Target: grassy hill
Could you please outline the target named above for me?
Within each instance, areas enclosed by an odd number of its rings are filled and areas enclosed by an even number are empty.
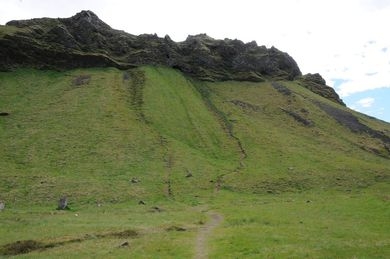
[[[62,72],[21,69],[11,72],[0,72],[0,111],[10,115],[0,117],[0,198],[7,206],[0,213],[0,251],[3,256],[15,255],[19,258],[93,257],[116,258],[189,258],[194,257],[197,232],[209,221],[210,213],[218,213],[224,219],[208,239],[210,258],[387,258],[390,254],[390,200],[389,167],[390,125],[358,113],[315,94],[302,86],[300,81],[227,82],[207,82],[194,80],[171,68],[144,66],[124,72],[113,68],[81,69]],[[57,200],[65,194],[69,200],[69,210],[56,210]]]

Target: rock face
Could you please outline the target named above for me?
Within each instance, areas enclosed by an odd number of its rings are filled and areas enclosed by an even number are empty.
[[[334,89],[326,85],[326,81],[323,79],[321,75],[317,73],[315,74],[309,74],[311,73],[304,75],[300,78],[301,84],[302,85],[306,88],[317,94],[326,98],[332,101],[340,104],[344,106],[346,105],[335,91]]]
[[[184,42],[174,42],[167,36],[160,38],[156,35],[149,35],[145,34],[137,36],[113,29],[101,20],[91,11],[83,11],[70,18],[58,19],[45,18],[7,22],[8,27],[13,28],[13,33],[9,33],[0,37],[0,70],[8,70],[16,67],[25,66],[39,68],[62,69],[81,67],[100,67],[111,66],[124,69],[144,64],[169,66],[178,69],[187,74],[202,80],[237,80],[262,81],[267,78],[292,80],[301,75],[300,70],[293,58],[273,47],[268,49],[264,46],[257,46],[256,42],[244,43],[238,40],[216,40],[204,34],[189,36]]]
[[[91,11],[83,11],[69,18],[41,18],[8,22],[6,33],[0,32],[0,71],[5,71],[20,67],[30,67],[42,69],[66,69],[84,67],[116,67],[122,69],[126,69],[142,65],[161,65],[174,68],[200,80],[215,81],[235,80],[240,81],[289,80],[300,79],[303,86],[320,95],[343,105],[345,105],[333,89],[326,85],[325,80],[318,74],[309,74],[302,76],[300,69],[292,57],[274,47],[258,46],[256,42],[245,43],[235,39],[216,40],[204,34],[189,36],[182,42],[173,42],[168,35],[161,39],[156,35],[144,34],[137,36],[113,29],[101,20]]]

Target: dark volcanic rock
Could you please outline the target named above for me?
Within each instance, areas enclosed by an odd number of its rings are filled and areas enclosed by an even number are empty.
[[[326,81],[323,79],[321,75],[317,73],[313,74],[308,73],[308,74],[303,75],[302,78],[305,82],[306,81],[320,85],[326,85]]]
[[[70,18],[43,18],[8,22],[7,25],[15,27],[15,32],[0,36],[0,70],[7,70],[19,67],[28,67],[58,69],[64,69],[80,67],[115,67],[123,69],[146,64],[153,65],[164,65],[178,69],[185,73],[202,80],[235,80],[262,81],[267,78],[292,80],[302,74],[293,58],[273,47],[269,49],[264,46],[257,46],[256,42],[244,43],[238,40],[216,40],[204,34],[189,36],[185,41],[176,43],[167,36],[160,38],[156,35],[145,34],[136,36],[114,29],[102,21],[92,11],[83,11]]]
[[[339,96],[335,91],[334,89],[326,85],[326,81],[323,79],[321,75],[317,73],[316,74],[312,74],[308,73],[310,74],[303,75],[300,79],[302,85],[306,88],[317,94],[342,105],[345,106],[345,104]]]
[[[365,133],[375,138],[382,140],[386,147],[387,148],[390,143],[390,137],[382,132],[375,130],[364,124],[359,121],[359,119],[350,112],[344,110],[339,108],[337,108],[327,104],[318,102],[317,105],[324,111],[342,125],[346,127],[355,133]]]
[[[286,96],[288,96],[292,95],[292,91],[290,89],[283,85],[277,82],[272,82],[271,84],[273,87],[275,89],[282,94]]]
[[[309,127],[314,126],[314,123],[310,120],[306,118],[298,113],[287,109],[281,108],[281,110],[285,112],[285,113],[289,115],[293,118],[298,122],[305,126]]]

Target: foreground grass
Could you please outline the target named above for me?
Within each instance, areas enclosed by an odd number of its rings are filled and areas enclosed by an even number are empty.
[[[164,258],[187,258],[192,256],[192,242],[196,233],[197,226],[206,219],[198,210],[189,210],[179,204],[173,203],[168,203],[159,206],[159,211],[147,205],[118,204],[112,205],[103,203],[100,207],[87,206],[73,209],[69,211],[56,211],[49,207],[35,207],[30,210],[22,208],[11,208],[1,213],[1,244],[15,242],[19,240],[34,240],[44,244],[53,244],[64,243],[50,248],[35,251],[17,256],[23,258],[32,258],[40,256],[47,258],[66,257],[90,257],[129,258],[150,258],[150,256],[156,256]],[[114,235],[130,230],[138,234],[132,236]],[[128,246],[121,246],[124,242],[128,242]]]
[[[0,212],[0,249],[5,257],[7,244],[25,244],[17,241],[30,240],[38,249],[16,255],[21,258],[93,257],[108,258],[192,258],[199,228],[207,222],[211,211],[222,215],[224,219],[208,239],[211,258],[386,258],[390,256],[389,159],[363,150],[364,145],[377,148],[380,144],[368,136],[355,134],[328,117],[314,102],[328,102],[291,82],[283,83],[295,93],[288,97],[276,91],[269,82],[259,83],[228,82],[218,83],[193,82],[175,70],[158,67],[145,67],[125,72],[114,69],[84,69],[63,72],[24,70],[0,74],[0,112],[8,112],[9,116],[0,116],[0,199],[6,203],[6,209]],[[313,127],[304,127],[282,110],[298,112],[315,123]],[[390,126],[355,114],[378,130],[389,133]],[[57,201],[62,195],[68,195],[70,210],[55,211]],[[77,84],[79,78],[88,78],[87,83]]]
[[[313,191],[309,192],[260,195],[247,195],[221,191],[211,200],[207,202],[207,206],[189,206],[168,201],[159,206],[160,212],[148,206],[128,204],[104,204],[99,207],[86,206],[68,211],[56,211],[49,207],[35,207],[29,211],[24,208],[11,208],[1,212],[1,244],[22,240],[36,240],[43,243],[50,243],[81,239],[51,248],[20,255],[15,258],[28,258],[43,257],[47,258],[80,256],[85,257],[132,258],[189,258],[193,256],[195,241],[199,227],[208,220],[207,211],[216,211],[223,216],[224,220],[209,239],[210,258],[387,258],[390,251],[390,224],[388,220],[390,214],[388,188],[384,185],[379,185],[372,188],[351,191],[347,193],[336,191]],[[126,230],[134,230],[138,235],[129,237],[113,237],[108,233],[119,233]],[[120,246],[125,242],[129,242],[128,246]]]
[[[215,238],[213,258],[387,258],[390,253],[390,225],[388,219],[390,215],[388,190],[388,186],[381,185],[372,189],[356,190],[346,193],[338,192],[316,191],[269,196],[239,195],[232,195],[228,193],[222,193],[220,198],[222,203],[230,199],[232,206],[221,208],[225,216],[225,224],[218,231]]]

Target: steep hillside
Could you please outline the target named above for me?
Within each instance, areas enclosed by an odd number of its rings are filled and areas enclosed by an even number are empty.
[[[328,219],[327,227],[340,229],[323,240],[314,242],[333,243],[334,235],[344,235],[345,242],[366,236],[370,237],[364,245],[371,247],[379,238],[384,245],[375,246],[379,255],[384,255],[389,241],[387,217],[388,213],[389,163],[388,139],[390,125],[355,112],[313,93],[296,82],[286,81],[254,83],[250,82],[207,82],[194,80],[173,69],[149,66],[125,71],[114,69],[82,69],[63,72],[29,70],[1,73],[1,111],[9,115],[0,117],[1,133],[0,188],[1,198],[7,205],[1,215],[7,224],[2,227],[2,244],[30,239],[49,244],[54,237],[56,249],[45,249],[30,253],[39,256],[54,256],[58,252],[76,256],[81,252],[64,250],[75,245],[61,244],[70,237],[77,239],[87,233],[103,233],[121,231],[130,227],[142,233],[143,237],[135,239],[135,248],[125,252],[136,256],[142,246],[148,253],[164,257],[172,255],[191,256],[191,241],[196,233],[197,223],[207,220],[202,212],[211,208],[221,212],[227,220],[222,228],[214,252],[221,257],[227,254],[272,256],[292,253],[284,247],[292,242],[311,258],[339,254],[342,247],[322,248],[313,253],[310,243],[305,249],[298,240],[271,241],[274,235],[286,235],[293,230],[310,239],[318,229],[295,229],[295,224],[287,219],[296,209],[306,213],[299,221],[309,221],[321,228],[325,227],[321,221],[325,215]],[[85,251],[105,252],[116,238],[101,237],[93,246],[88,237],[79,241]],[[53,213],[57,198],[67,194],[73,212],[62,214]],[[351,237],[350,228],[338,225],[362,222],[373,228],[363,230],[355,229]],[[183,226],[187,230],[181,235],[163,230],[173,226]],[[263,223],[270,232],[267,238],[262,235],[252,236],[263,230]],[[72,227],[74,215],[85,215],[77,220],[79,228]],[[282,229],[276,221],[285,221],[290,230]],[[117,212],[134,215],[129,218],[118,217]],[[313,200],[317,204],[313,207],[301,206]],[[264,244],[263,248],[254,248],[261,238]],[[321,207],[334,210],[323,215]],[[354,198],[353,203],[345,203],[347,197]],[[355,246],[346,257],[357,251]],[[118,250],[114,254],[123,255],[124,251]],[[38,237],[28,234],[41,232]],[[158,250],[161,245],[166,247],[164,251]],[[286,208],[284,201],[291,201]],[[265,207],[271,214],[264,214]],[[22,219],[27,225],[18,224]],[[353,209],[355,217],[349,217]],[[225,241],[233,245],[225,247]],[[295,256],[303,256],[297,250]],[[24,212],[34,210],[31,215]],[[141,201],[147,205],[137,205]]]
[[[390,124],[348,109],[334,90],[330,88],[319,74],[302,75],[294,60],[287,53],[235,40],[216,40],[205,35],[189,36],[186,41],[177,43],[154,35],[136,36],[111,28],[90,11],[84,11],[70,18],[44,18],[11,22],[0,28],[0,100],[0,256],[22,258],[92,257],[101,258],[296,258],[388,258],[390,249],[390,170]],[[67,209],[56,209],[60,197],[67,197]]]
[[[122,72],[114,69],[75,70],[70,72],[42,72],[27,70],[1,74],[2,110],[10,115],[1,117],[2,131],[2,168],[18,178],[24,176],[28,178],[33,174],[39,186],[47,184],[53,189],[49,197],[56,197],[67,189],[86,191],[79,181],[81,174],[85,185],[99,178],[121,181],[115,187],[128,188],[127,181],[133,177],[149,178],[161,190],[160,195],[177,193],[180,197],[182,188],[187,192],[193,188],[212,189],[210,182],[223,175],[227,188],[257,192],[281,192],[293,189],[308,189],[321,186],[329,188],[337,187],[342,182],[349,186],[368,185],[386,179],[389,154],[389,125],[372,119],[337,105],[306,90],[294,82],[266,82],[262,83],[236,82],[207,83],[187,78],[175,70],[159,67],[145,67]],[[30,188],[16,197],[31,193],[35,200],[48,194],[46,188]],[[138,193],[119,192],[118,195],[134,195],[140,198],[150,191],[137,188]],[[4,191],[10,196],[15,189],[13,183],[4,183],[8,188]],[[58,177],[64,181],[53,179],[58,186],[54,189],[53,182],[46,182],[45,177]],[[198,176],[191,179],[184,179],[187,171]],[[175,181],[186,186],[174,191]],[[91,184],[89,188],[98,189],[103,186]],[[170,181],[168,190],[166,181]]]
[[[53,199],[62,193],[73,193],[77,199],[95,192],[94,199],[114,199],[123,200],[133,196],[140,199],[144,199],[151,194],[162,196],[174,194],[174,181],[183,182],[188,171],[198,176],[188,180],[190,189],[195,182],[197,188],[209,188],[218,171],[229,170],[239,158],[237,154],[235,144],[221,129],[218,121],[203,102],[193,85],[180,74],[172,70],[151,68],[123,72],[114,69],[64,72],[39,72],[31,70],[23,70],[13,73],[3,73],[1,82],[2,94],[2,109],[10,114],[1,118],[2,130],[2,170],[10,176],[4,183],[5,199],[20,197],[20,202],[42,202]],[[115,187],[109,197],[105,194],[99,195],[96,191],[103,188],[99,179],[110,182],[110,186]],[[134,190],[128,182],[134,177],[142,180],[146,186],[153,186],[153,191],[145,189],[138,184]],[[25,183],[18,178],[35,179],[33,186],[14,188]],[[79,78],[88,78],[87,82],[78,83]]]

